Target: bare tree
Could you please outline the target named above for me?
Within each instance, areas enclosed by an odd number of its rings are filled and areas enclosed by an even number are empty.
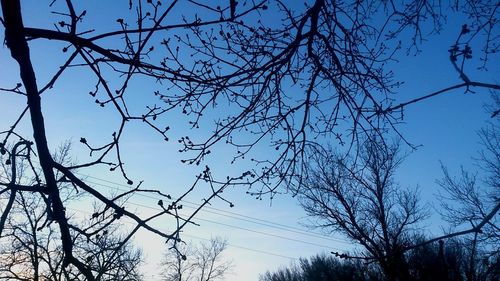
[[[86,280],[82,273],[73,266],[63,267],[63,253],[59,241],[59,234],[56,226],[47,221],[44,198],[35,193],[20,193],[16,198],[8,218],[5,223],[0,250],[0,279],[13,280]],[[93,239],[90,239],[74,234],[73,242],[75,255],[85,261],[94,274],[96,280],[142,280],[139,268],[142,258],[141,252],[133,247],[130,242],[122,244],[123,239],[112,229],[108,229]],[[77,194],[62,192],[67,196],[64,201],[72,197],[82,197]],[[62,148],[63,156],[54,159],[65,157],[70,147]],[[17,164],[21,171],[27,168],[21,164]],[[0,156],[0,162],[5,163],[4,159]],[[4,177],[6,173],[0,173]]]
[[[429,281],[433,280],[446,281],[462,281],[466,280],[485,281],[491,281],[498,280],[500,273],[498,269],[499,261],[497,260],[490,264],[480,263],[477,268],[477,274],[473,279],[469,278],[468,271],[468,262],[469,251],[467,242],[459,238],[453,238],[439,243],[427,244],[407,252],[406,256],[408,263],[410,274],[409,278],[403,281]],[[260,275],[259,281],[328,281],[332,280],[345,281],[382,281],[386,280],[374,263],[372,263],[357,259],[340,259],[331,255],[318,255],[309,259],[301,258],[298,264],[294,263],[286,267],[273,272],[269,271]],[[416,238],[417,242],[425,237]]]
[[[19,193],[13,199],[8,217],[3,212],[2,219],[2,241],[0,249],[0,279],[15,280],[86,280],[83,274],[73,266],[63,267],[64,256],[59,241],[59,230],[47,217],[48,210],[45,202],[47,198],[38,193]],[[133,247],[130,242],[122,243],[125,239],[118,234],[117,229],[113,226],[91,238],[72,232],[76,256],[85,261],[97,280],[142,280],[139,268],[142,258],[141,252]],[[20,144],[13,146],[9,151],[9,159],[0,154],[0,162],[3,169],[0,172],[0,178],[27,186],[37,186],[38,178],[32,178],[35,165],[30,160],[26,153],[32,153]],[[83,199],[81,194],[68,182],[60,181],[59,186],[63,202]],[[53,156],[55,160],[66,165],[71,165],[69,154],[71,147],[69,141],[59,148]]]
[[[230,261],[224,260],[223,253],[227,246],[227,241],[220,238],[212,238],[209,243],[200,243],[197,247],[193,244],[186,244],[181,247],[174,247],[178,250],[174,252],[168,250],[162,263],[164,269],[162,273],[164,280],[169,281],[212,281],[223,280],[230,270],[233,265]]]
[[[465,235],[466,243],[470,249],[468,253],[468,269],[467,280],[477,280],[481,272],[485,272],[479,270],[485,263],[494,265],[500,257],[500,224],[498,213],[500,206],[500,140],[498,123],[491,123],[479,132],[483,149],[476,160],[476,166],[480,169],[475,173],[469,172],[462,167],[459,177],[454,177],[444,165],[442,167],[444,176],[438,183],[444,192],[440,194],[441,204],[441,213],[444,219],[449,222],[454,230],[466,228],[474,229]],[[476,226],[483,224],[480,229]],[[494,121],[498,122],[498,116]]]
[[[324,151],[316,154],[307,171],[308,177],[303,187],[296,190],[302,207],[314,221],[312,225],[326,231],[338,231],[356,243],[363,247],[364,251],[360,254],[366,259],[373,259],[380,265],[388,280],[409,280],[408,266],[404,254],[404,249],[411,244],[411,239],[419,224],[427,215],[419,203],[417,190],[411,189],[403,189],[394,179],[394,174],[402,159],[398,155],[398,144],[387,145],[376,139],[365,141],[365,146],[361,150],[357,160],[350,158],[346,158],[332,151]]]
[[[343,260],[327,254],[319,254],[308,259],[306,258],[300,258],[299,263],[293,263],[286,267],[277,270],[273,272],[268,271],[260,275],[259,281],[327,281],[331,280],[346,281],[382,281],[381,276],[378,275],[378,271],[372,269],[371,266],[364,264],[358,260]]]
[[[459,178],[453,176],[443,164],[444,177],[438,182],[445,193],[441,195],[443,214],[445,220],[451,223],[453,227],[457,227],[465,225],[470,225],[475,226],[484,220],[485,217],[500,204],[500,139],[498,125],[494,124],[490,124],[490,126],[484,129],[479,132],[484,149],[476,160],[477,167],[481,169],[476,173],[471,173],[462,168]],[[498,220],[498,216],[493,216],[481,231],[481,235],[497,245],[500,241],[500,225]]]
[[[58,230],[54,225],[44,226],[45,221],[42,198],[36,196],[21,193],[17,198],[16,206],[6,224],[0,249],[0,279],[13,280],[86,280],[82,273],[72,266],[62,267],[63,255],[59,243]],[[129,243],[121,244],[122,238],[116,233],[106,233],[94,240],[78,237],[74,238],[75,255],[84,260],[95,275],[96,280],[142,280],[139,269],[142,258],[141,252],[137,250]]]
[[[278,187],[303,174],[306,147],[321,147],[319,139],[333,139],[357,147],[360,135],[382,134],[387,128],[398,133],[396,125],[403,118],[402,110],[409,105],[454,90],[499,90],[500,86],[494,82],[477,80],[470,77],[466,67],[474,62],[483,66],[499,51],[496,40],[497,3],[489,1],[454,1],[449,9],[429,1],[347,1],[317,0],[295,8],[287,6],[284,1],[230,1],[217,5],[210,1],[132,1],[95,6],[69,0],[50,1],[48,9],[37,9],[38,16],[51,24],[26,27],[20,0],[1,0],[6,45],[19,68],[19,79],[0,86],[1,92],[23,97],[25,106],[17,115],[3,118],[12,122],[1,131],[0,151],[13,162],[19,157],[41,168],[30,167],[35,183],[28,185],[21,184],[14,175],[10,181],[2,180],[0,194],[7,195],[0,223],[1,232],[19,193],[35,193],[44,198],[47,221],[57,223],[63,257],[63,267],[74,266],[90,280],[95,280],[91,268],[75,255],[74,242],[75,234],[91,239],[120,220],[127,220],[135,225],[123,242],[131,238],[141,228],[170,241],[179,239],[180,232],[193,218],[199,209],[188,215],[179,215],[180,201],[202,183],[211,189],[200,208],[214,199],[225,200],[220,193],[229,185],[255,186],[249,193],[258,197],[267,194],[274,195]],[[208,127],[205,136],[182,136],[178,140],[185,165],[202,165],[220,142],[235,148],[233,162],[258,164],[256,168],[228,175],[223,171],[215,174],[209,166],[200,169],[192,185],[167,206],[162,204],[173,197],[169,193],[142,187],[126,168],[127,153],[122,149],[125,134],[134,122],[143,124],[167,142],[171,136],[170,125],[179,120],[171,114],[183,115],[192,129]],[[47,94],[61,94],[57,87],[63,79],[71,79],[76,72],[81,80],[91,81],[86,89],[81,89],[98,108],[105,107],[115,113],[119,124],[101,139],[77,136],[92,157],[87,161],[71,165],[61,163],[52,157],[46,129],[54,125],[44,119],[44,102]],[[388,67],[401,47],[399,40],[409,48],[418,48],[425,33],[441,31],[444,12],[458,11],[469,16],[470,24],[457,29],[458,37],[451,47],[449,55],[453,71],[457,71],[459,80],[444,88],[400,104],[392,104],[391,97],[398,85]],[[94,225],[87,227],[79,220],[69,218],[60,187],[60,182],[66,182],[95,200],[101,208],[94,212]],[[75,170],[93,172],[99,169],[118,172],[132,190],[111,196],[99,190]],[[163,208],[157,214],[145,217],[131,211],[126,199],[138,193],[153,193],[162,199],[157,203]],[[54,73],[36,73],[32,57],[55,53],[60,60],[46,61]],[[175,229],[164,232],[153,225],[159,217],[171,217],[178,225]],[[100,26],[86,19],[95,13],[115,18],[114,23]],[[277,152],[269,157],[252,157],[253,148],[260,145],[271,147]],[[141,109],[136,103],[144,100],[135,98],[133,85],[143,85],[141,96],[149,94],[155,101],[145,100]],[[481,48],[479,59],[473,61],[472,48],[477,45]],[[29,121],[31,128],[27,134],[20,127],[24,120]],[[25,151],[23,155],[7,148],[9,143]],[[36,49],[42,40],[51,41],[42,51]],[[125,5],[128,10],[117,15],[118,5]],[[228,104],[228,110],[219,110],[222,104]],[[216,116],[213,124],[205,116]],[[261,16],[272,11],[273,17]]]
[[[103,233],[96,241],[78,241],[75,245],[79,256],[84,257],[91,270],[95,272],[96,280],[110,280],[135,281],[144,280],[140,267],[143,259],[141,250],[135,248],[132,242],[123,243],[123,236],[118,233],[112,233],[113,229],[108,229],[108,232]],[[79,273],[80,280],[87,280]],[[70,280],[77,280],[76,277]]]

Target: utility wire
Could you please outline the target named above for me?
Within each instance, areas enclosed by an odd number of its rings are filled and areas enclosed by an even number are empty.
[[[255,252],[260,254],[264,254],[278,257],[285,258],[292,260],[297,260],[298,258],[288,256],[275,253],[263,250],[242,246],[231,243],[226,244],[230,247],[242,249],[249,251]],[[181,235],[184,236],[200,240],[207,241],[211,241],[211,239],[210,239],[184,233]],[[76,212],[83,213],[88,215],[92,214],[90,212],[71,207],[67,208]],[[124,222],[131,225],[135,223],[128,221]],[[159,230],[165,231],[165,229],[161,229]]]
[[[268,236],[291,241],[306,244],[323,248],[327,248],[335,250],[343,250],[341,249],[332,247],[287,237],[254,230],[246,228],[223,223],[201,218],[195,218],[199,221],[205,221],[211,223],[225,226],[262,235]],[[293,260],[297,260],[297,258],[257,249],[228,243],[228,246],[249,251]],[[211,212],[215,214],[232,218],[276,228],[280,229],[280,227],[276,227],[273,222],[259,219],[234,213],[236,215],[250,218],[268,223],[268,224],[261,223],[219,213]],[[90,181],[87,182],[105,187],[114,188],[118,190],[124,191],[124,188],[118,188],[117,186],[121,186],[128,187],[128,186],[98,178],[92,176],[79,174],[80,175],[110,183],[116,186],[110,186]],[[128,204],[159,211],[161,209],[129,201]],[[210,241],[210,239],[184,233],[183,236],[201,240]],[[68,208],[80,213],[90,214],[90,212],[74,208]],[[157,199],[156,197],[140,194],[140,195],[148,198]],[[285,230],[302,234],[303,231],[295,231],[287,229],[283,229]],[[207,207],[221,212],[227,212],[225,211],[211,207]],[[294,228],[284,225],[276,224],[280,226],[284,226],[283,228]],[[185,201],[185,202],[196,206],[195,203]],[[133,222],[125,222],[129,224]],[[326,239],[325,238],[320,236],[320,238]]]
[[[233,228],[250,232],[267,236],[296,242],[324,248],[340,251],[343,249],[323,245],[315,243],[309,242],[303,240],[291,238],[283,236],[268,233],[237,226],[218,222],[211,220],[199,218],[195,218],[194,220],[203,221],[209,222],[214,224],[221,225]],[[128,202],[129,204],[158,211],[161,211],[162,209],[149,206],[138,203]]]
[[[352,244],[348,240],[337,238],[328,237],[321,234],[316,233],[308,231],[295,227],[266,220],[245,215],[230,211],[220,209],[208,206],[204,206],[203,211],[205,212],[227,217],[252,223],[262,225],[295,233],[303,235],[311,236],[322,239],[347,244]],[[94,179],[115,185],[113,186],[103,184],[90,181],[89,182],[101,186],[105,187],[114,188],[121,191],[127,191],[116,186],[121,186],[128,189],[131,187],[126,185],[84,174],[76,173],[82,176]],[[193,206],[185,206],[190,208],[195,209],[201,205],[185,200],[180,201],[185,204],[187,203]],[[144,194],[137,194],[137,195],[148,198],[158,200],[159,198],[150,195]]]
[[[212,220],[196,217],[195,220],[207,222],[232,228],[267,236],[310,245],[325,248],[336,250],[343,250],[338,248],[323,245],[298,239],[291,238],[283,236],[260,231],[224,223],[218,222]],[[294,228],[288,226],[279,224],[276,226],[274,222],[259,219],[247,216],[249,218],[266,222],[266,224],[236,217],[224,214],[209,211],[209,213],[217,214],[218,215],[232,218],[249,222],[288,231],[304,235],[310,235],[310,233],[305,233],[305,231],[300,231],[290,230],[286,228]],[[110,183],[116,185],[114,186],[106,185],[86,180],[89,183],[104,187],[113,188],[122,191],[126,191],[125,189],[117,187],[118,186],[128,187],[128,186],[102,179],[88,175],[83,175],[78,173],[80,176],[84,176],[105,182]],[[161,211],[161,209],[134,202],[128,201],[128,204],[134,205],[140,207],[158,211]],[[320,238],[324,239],[342,243],[347,243],[338,240],[317,235]],[[144,194],[137,194],[147,198],[158,200],[158,198],[156,197]],[[220,212],[226,212],[226,211],[218,209],[211,207],[205,207],[207,208],[214,209]],[[199,206],[194,203],[183,200],[183,202],[187,203],[192,205]],[[196,207],[186,206],[190,208],[194,209]],[[246,216],[235,213],[234,214],[246,217]],[[190,236],[185,234],[183,235]]]
[[[237,245],[231,243],[227,243],[227,245],[232,247],[246,250],[262,254],[264,254],[278,257],[285,258],[292,260],[297,260],[297,258],[292,257],[284,255],[274,253],[266,251],[253,248],[246,247]],[[209,239],[200,237],[184,233],[183,236],[206,241],[212,241]]]
[[[193,219],[196,221],[203,221],[232,228],[250,232],[271,237],[273,237],[290,241],[306,244],[323,248],[328,248],[333,250],[342,251],[342,249],[324,245],[319,244],[302,240],[278,235],[260,231],[254,230],[247,228],[242,227],[224,223],[218,222],[211,220],[197,217]],[[140,207],[157,211],[162,211],[162,209],[134,202],[128,201],[128,204]]]
[[[247,231],[264,235],[302,243],[320,247],[333,249],[336,250],[341,250],[338,248],[332,247],[319,244],[282,236],[259,231],[254,230],[237,226],[214,221],[208,219],[204,219],[197,216],[194,220],[207,222]],[[312,236],[308,234],[309,233],[285,229],[271,224],[267,224],[256,222],[227,215],[223,214],[219,214],[214,212],[207,212],[219,215],[245,221],[270,227],[297,233],[303,235]],[[128,201],[129,204],[149,209],[160,211],[161,209],[134,202]],[[345,244],[352,244],[344,241],[329,238],[331,239],[326,239],[320,236],[319,238]],[[125,191],[122,189],[110,186],[104,185],[87,180],[87,182],[106,187],[115,188],[118,190]],[[159,199],[156,197],[144,194],[138,194],[141,196],[157,200]],[[192,209],[196,209],[195,207],[185,206]],[[190,203],[194,205],[196,204]]]

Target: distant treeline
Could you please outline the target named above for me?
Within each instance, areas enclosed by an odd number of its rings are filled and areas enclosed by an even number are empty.
[[[405,279],[400,281],[500,281],[500,255],[481,257],[482,253],[473,250],[468,241],[455,239],[426,245],[405,253],[405,261],[399,269],[404,272]],[[377,263],[369,260],[339,258],[332,254],[319,254],[308,259],[303,258],[287,267],[273,272],[268,271],[260,276],[259,281],[383,281],[387,280]]]

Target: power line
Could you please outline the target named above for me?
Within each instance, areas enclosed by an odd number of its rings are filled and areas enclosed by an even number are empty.
[[[246,250],[258,253],[274,256],[278,257],[285,258],[292,260],[297,260],[297,258],[292,257],[274,253],[262,250],[251,248],[246,247],[237,245],[231,243],[227,243],[227,245],[232,247]],[[184,233],[183,236],[190,237],[196,239],[207,241],[212,241],[209,239],[200,237]]]
[[[209,222],[210,223],[221,225],[233,228],[258,234],[300,243],[336,250],[341,250],[341,249],[292,238],[250,229],[214,221],[197,217],[196,220]],[[281,224],[278,224],[273,222],[239,214],[237,213],[229,212],[211,207],[206,207],[220,212],[225,212],[259,221],[267,222],[266,224],[253,221],[215,212],[209,212],[215,214],[249,222],[263,225],[301,234],[305,231],[294,231],[292,227]],[[255,252],[293,260],[296,260],[297,258],[292,257],[261,250],[238,245],[228,243],[228,246]],[[87,175],[77,174],[113,184],[116,186],[106,185],[90,181],[88,182],[99,186],[113,188],[118,190],[125,191],[123,188],[118,188],[117,186],[129,187],[128,186]],[[162,209],[128,201],[128,204],[159,211]],[[210,239],[200,237],[184,233],[183,236],[189,237],[202,240],[210,241]],[[91,213],[75,208],[68,208],[75,211],[88,214]],[[138,194],[141,196],[153,199],[158,199],[158,198],[144,194]],[[197,204],[183,200],[183,202],[197,206]],[[319,236],[320,238],[327,239],[327,238]],[[328,240],[333,240],[335,239],[328,238]],[[132,224],[132,222],[128,222],[126,223]],[[284,226],[281,228],[278,226]],[[291,228],[291,230],[286,228]]]
[[[210,207],[204,207],[203,211],[209,213],[227,217],[256,224],[270,227],[291,232],[303,235],[305,235],[341,243],[352,244],[346,240],[341,239],[337,238],[328,237],[323,235],[312,232],[308,232],[299,228],[282,224],[248,216],[218,209]],[[217,213],[219,212],[223,212],[231,214],[235,214],[236,216],[221,213]],[[218,212],[207,210],[205,209],[213,209],[217,210]],[[242,217],[236,217],[240,215]]]
[[[338,248],[337,248],[314,243],[301,240],[278,235],[246,228],[223,223],[197,217],[195,220],[209,222],[215,224],[229,227],[258,234],[277,238],[296,242],[315,246],[319,247],[332,249],[335,250],[343,250]],[[157,211],[162,211],[162,209],[155,207],[149,206],[142,204],[129,201],[128,200],[128,204],[137,206]]]
[[[198,217],[197,216],[196,220],[203,221],[232,228],[267,236],[310,245],[325,248],[336,250],[342,250],[342,249],[297,239],[269,233],[224,223],[218,222],[211,220]],[[303,231],[297,231],[288,229],[286,228],[293,228],[279,223],[277,227],[274,222],[264,220],[242,215],[235,213],[234,214],[250,218],[256,220],[264,221],[266,224],[248,220],[228,215],[218,213],[214,212],[208,212],[219,215],[232,218],[266,226],[300,234],[310,235],[310,233],[306,233]],[[116,185],[114,186],[106,185],[90,181],[86,181],[99,186],[112,188],[123,191],[127,191],[122,188],[118,188],[117,186],[129,187],[128,186],[102,179],[88,175],[77,174],[109,183]],[[142,204],[129,201],[128,204],[134,205],[140,207],[158,211],[162,210],[159,208],[153,207]],[[150,195],[142,194],[137,194],[147,198],[158,200],[158,198]],[[337,242],[346,243],[346,242],[339,241],[331,238],[327,239],[323,237],[318,235],[320,238]],[[220,212],[226,212],[226,211],[218,209],[211,207],[205,207],[210,209],[214,209]],[[200,207],[197,204],[183,200],[183,202],[194,205]],[[186,206],[190,208],[196,209],[195,207]]]
[[[352,244],[348,240],[337,238],[328,237],[320,234],[309,231],[304,230],[299,228],[270,221],[241,214],[234,212],[220,209],[208,206],[204,206],[203,211],[205,212],[227,217],[248,222],[288,231],[303,235],[312,236],[318,238],[335,242],[347,244]],[[122,184],[99,178],[92,176],[79,173],[75,173],[77,174],[115,185],[115,186],[105,185],[105,184],[88,181],[89,182],[101,186],[105,187],[114,188],[118,190],[127,191],[116,186],[126,187],[128,189],[131,187],[123,184]],[[185,200],[180,201],[186,204],[186,203],[192,205],[187,207],[195,209],[201,205]],[[149,195],[143,194],[137,194],[137,195],[148,198],[157,200],[160,198]]]
[[[323,245],[305,241],[298,239],[291,238],[259,231],[246,228],[232,225],[201,218],[196,218],[196,220],[200,221],[204,221],[233,228],[250,232],[263,235],[282,239],[296,242],[315,246],[332,249],[335,250],[341,250],[343,249]],[[154,210],[161,211],[162,209],[144,205],[139,203],[135,203],[129,202],[129,204],[137,206]]]
[[[254,230],[238,226],[223,223],[201,218],[199,216],[194,219],[200,221],[205,221],[211,223],[225,226],[246,231],[277,238],[288,240],[320,247],[333,249],[336,250],[341,250],[341,249],[329,246],[327,246],[311,242],[304,241],[299,239],[290,238],[278,235],[268,233]],[[153,207],[138,203],[133,203],[135,202],[128,201],[129,204],[137,206],[154,210],[160,211],[161,209]],[[270,225],[264,224],[242,219],[244,221],[255,223],[263,225],[280,229],[281,228]],[[139,194],[142,196],[153,199],[158,200],[156,197],[143,194]],[[107,186],[101,184],[90,181],[87,182],[102,186]],[[337,241],[333,239],[327,239],[333,241],[343,243],[347,242]],[[222,214],[216,214],[221,216],[232,217]],[[285,229],[287,231],[294,232],[298,231],[292,231]],[[309,234],[300,233],[299,234],[307,235]],[[106,187],[114,188],[115,187],[110,186]],[[194,207],[187,207],[195,209]],[[117,188],[119,190],[123,189]],[[238,217],[234,219],[239,219]]]
[[[238,245],[232,243],[228,243],[226,244],[230,247],[242,249],[262,254],[264,254],[278,257],[285,258],[292,260],[297,260],[297,258],[292,257],[275,253],[263,250],[256,249]],[[184,233],[181,235],[188,237],[201,240],[207,241],[211,241],[211,239],[201,237]],[[90,212],[82,210],[76,208],[68,207],[68,209],[81,213],[84,213],[90,215]],[[132,222],[126,221],[125,223],[132,225],[134,223]],[[165,229],[163,229],[159,228],[159,230],[165,231]]]

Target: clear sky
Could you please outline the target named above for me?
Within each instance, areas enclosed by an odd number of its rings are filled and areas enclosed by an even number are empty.
[[[288,264],[293,260],[323,252],[353,250],[352,245],[341,236],[306,228],[307,219],[295,200],[287,194],[279,195],[273,200],[257,200],[245,194],[246,188],[239,187],[225,190],[225,197],[236,205],[232,209],[226,202],[216,201],[193,220],[201,226],[190,226],[184,230],[185,239],[196,243],[217,236],[227,239],[229,246],[224,256],[234,262],[233,275],[240,281],[257,280],[259,274]],[[489,93],[481,90],[474,94],[458,90],[409,106],[405,111],[405,123],[399,127],[407,139],[414,144],[422,146],[412,153],[409,147],[403,148],[410,153],[399,171],[397,180],[404,186],[420,186],[423,200],[433,208],[437,191],[435,180],[441,177],[440,161],[449,166],[452,172],[457,172],[460,165],[472,168],[471,159],[479,148],[476,131],[485,125],[489,117],[482,106],[491,102]],[[119,121],[110,109],[97,107],[88,93],[93,87],[94,79],[76,68],[65,74],[52,90],[43,96],[43,106],[50,145],[53,149],[68,139],[73,142],[74,161],[89,159],[88,154],[78,142],[81,136],[96,142],[107,140]],[[166,121],[172,129],[171,142],[166,142],[139,123],[130,126],[121,145],[126,154],[125,164],[133,180],[143,180],[146,187],[157,188],[178,197],[194,180],[194,176],[203,169],[181,164],[177,139],[187,133],[194,134],[183,117],[171,114]],[[395,101],[406,101],[460,82],[449,61],[448,51],[463,23],[460,18],[450,17],[441,34],[431,36],[422,44],[420,53],[400,54],[392,66],[396,79],[406,82],[396,92]],[[41,85],[57,68],[64,57],[61,43],[35,40],[31,45],[33,63]],[[166,248],[163,240],[141,232],[135,240],[144,251],[146,258],[145,274],[153,280],[162,253]],[[114,29],[120,10],[108,2],[90,0],[88,26],[98,25],[103,29]],[[8,128],[25,104],[23,97],[0,93],[0,130]],[[81,171],[98,188],[123,190],[129,188],[119,175],[96,169]],[[46,3],[39,1],[23,1],[26,26],[43,24],[52,29]],[[16,66],[10,57],[9,51],[4,44],[0,49],[0,87],[10,87],[20,81]],[[248,169],[248,163],[234,168],[229,163],[233,149],[221,144],[207,161],[216,170],[235,173]],[[140,81],[130,84],[129,91],[136,95],[134,106],[155,103],[149,92],[160,85],[142,85]],[[488,72],[471,71],[472,80],[498,83],[499,63],[494,55]],[[157,198],[138,197],[131,200],[138,212],[146,214],[156,208]],[[187,209],[200,203],[207,190],[205,186],[199,186],[187,200]],[[429,233],[439,233],[441,224],[435,215],[428,223]],[[255,153],[263,155],[275,153],[273,148],[262,147]],[[194,133],[201,138],[211,131],[202,129]],[[169,228],[172,222],[160,221],[159,226]],[[74,211],[85,212],[85,206],[74,206]],[[28,131],[28,118],[21,125]],[[97,4],[103,10],[96,13]]]

